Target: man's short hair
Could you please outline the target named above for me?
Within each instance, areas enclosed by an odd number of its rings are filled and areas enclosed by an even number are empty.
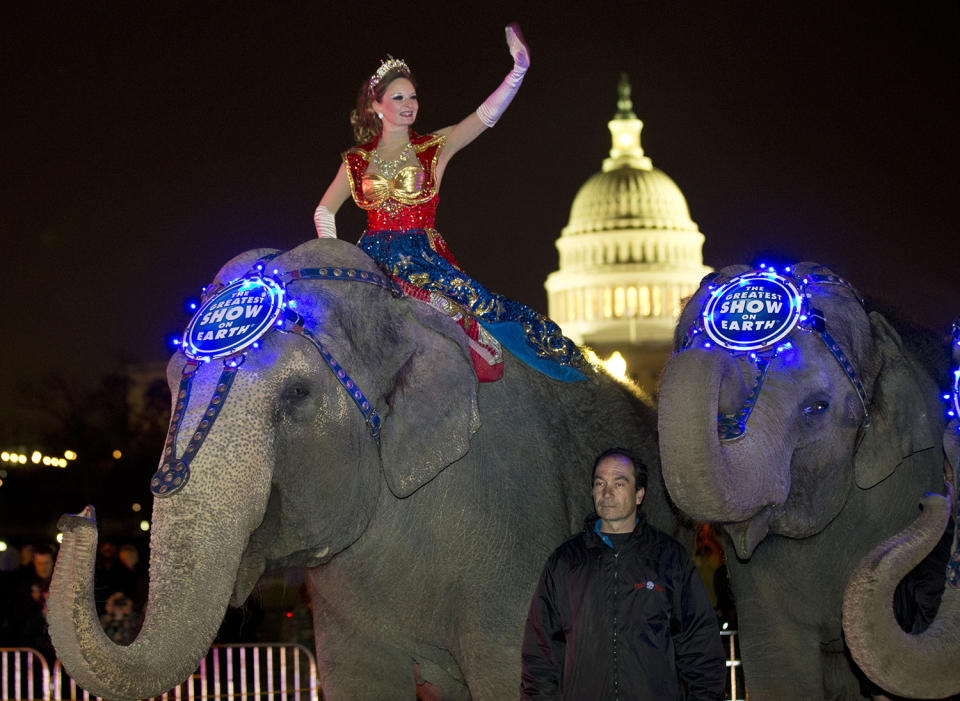
[[[647,466],[631,451],[627,449],[614,447],[607,450],[600,454],[596,459],[594,463],[591,480],[595,476],[597,467],[601,461],[609,457],[620,457],[625,459],[630,462],[634,469],[635,484],[638,489],[647,487]]]

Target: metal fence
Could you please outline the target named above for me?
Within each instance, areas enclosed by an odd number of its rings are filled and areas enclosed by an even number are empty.
[[[194,674],[180,685],[160,696],[156,700],[266,699],[280,701],[320,701],[315,659],[308,649],[299,645],[245,644],[213,646]],[[40,653],[30,648],[0,648],[0,701],[27,699],[60,700],[64,699],[81,700],[99,699],[80,688],[63,670],[58,660],[51,668]]]
[[[244,644],[240,645],[214,645],[193,675],[179,686],[158,697],[154,701],[233,699],[264,699],[280,701],[320,701],[315,658],[310,650],[300,645],[264,644]],[[28,699],[59,700],[67,699],[87,701],[98,698],[79,688],[56,661],[51,668],[39,652],[30,648],[0,648],[0,701]],[[741,701],[746,697],[735,631],[723,631],[721,634],[727,654],[728,677],[726,699]]]
[[[739,648],[736,631],[722,630],[721,636],[726,652],[727,677],[725,698],[734,701],[745,701],[746,693],[741,662],[739,658]]]

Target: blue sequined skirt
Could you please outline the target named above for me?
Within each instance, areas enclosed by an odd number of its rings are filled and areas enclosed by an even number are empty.
[[[389,273],[423,289],[438,292],[453,300],[475,317],[498,341],[526,364],[555,379],[573,381],[586,379],[580,369],[586,364],[576,345],[562,334],[561,330],[553,321],[522,304],[490,291],[463,272],[456,264],[439,234],[433,230],[418,229],[402,231],[367,231],[357,245]]]

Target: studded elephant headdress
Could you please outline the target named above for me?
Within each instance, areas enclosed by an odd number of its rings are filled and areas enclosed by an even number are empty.
[[[754,385],[740,409],[733,414],[718,414],[718,431],[721,441],[734,440],[744,435],[748,420],[758,398],[770,363],[779,354],[793,346],[787,338],[796,330],[814,334],[821,340],[840,366],[859,397],[863,410],[863,419],[859,430],[858,445],[870,423],[869,402],[859,377],[843,350],[828,331],[824,314],[813,305],[808,288],[814,284],[832,284],[846,286],[863,303],[858,293],[848,282],[835,275],[811,274],[796,277],[788,266],[782,273],[771,267],[762,267],[730,278],[715,273],[704,279],[710,292],[697,319],[687,331],[677,351],[685,351],[701,333],[708,338],[703,345],[708,348],[715,344],[736,357],[745,357],[755,364],[757,373]]]
[[[224,405],[237,373],[249,352],[258,348],[263,337],[273,331],[298,334],[310,342],[317,350],[338,381],[359,409],[379,451],[380,416],[362,391],[308,327],[308,321],[295,311],[296,303],[288,296],[287,285],[304,279],[352,281],[375,285],[402,297],[402,291],[387,277],[370,271],[348,268],[310,268],[283,272],[277,269],[265,274],[266,262],[280,254],[274,254],[260,260],[247,274],[225,285],[219,284],[205,288],[201,304],[186,328],[180,344],[187,359],[182,372],[160,466],[151,480],[151,492],[158,497],[168,497],[183,487],[189,479],[190,465],[213,426]],[[223,368],[210,401],[182,454],[176,455],[177,439],[188,403],[195,374],[202,364],[223,360]]]

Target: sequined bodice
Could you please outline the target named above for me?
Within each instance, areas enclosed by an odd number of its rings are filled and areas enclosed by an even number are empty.
[[[411,165],[402,168],[391,178],[378,173],[368,172],[371,155],[376,147],[377,141],[353,148],[344,154],[352,195],[356,204],[368,212],[368,230],[400,230],[433,228],[438,201],[435,172],[437,160],[445,139],[434,135],[421,137],[411,133],[411,141],[419,166]]]

